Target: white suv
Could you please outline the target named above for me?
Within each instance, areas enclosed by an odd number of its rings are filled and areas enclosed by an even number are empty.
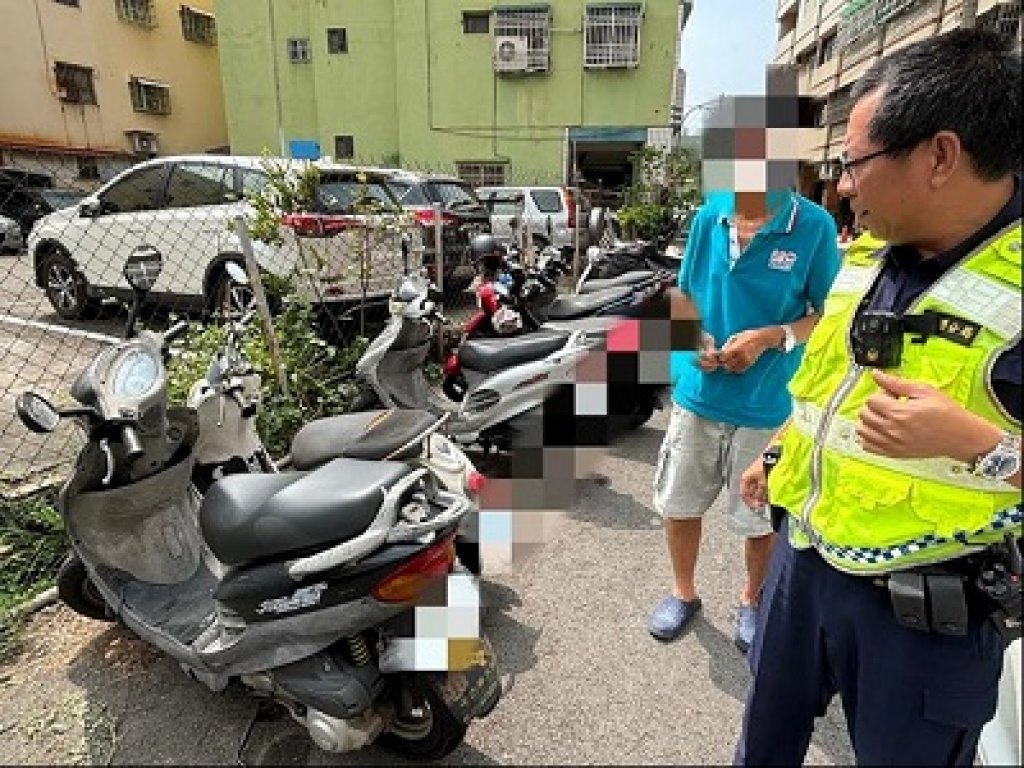
[[[579,234],[579,243],[582,250],[587,246],[586,225],[588,210],[585,199],[577,189],[571,187],[553,186],[503,186],[499,187],[477,187],[476,192],[480,200],[490,211],[491,233],[502,241],[525,240],[527,228],[534,247],[554,246],[562,250],[573,250],[577,244],[577,224],[582,228]],[[583,203],[583,214],[581,220],[577,222],[577,202]]]
[[[267,161],[256,157],[200,155],[158,158],[138,164],[118,175],[74,208],[57,211],[37,221],[28,238],[28,250],[32,254],[36,280],[61,318],[81,318],[103,298],[129,295],[121,274],[124,261],[135,248],[146,244],[159,249],[165,262],[152,301],[173,307],[212,308],[229,300],[224,262],[243,259],[239,238],[232,226],[238,216],[250,217],[254,210],[247,198],[268,186]],[[283,276],[300,275],[296,283],[313,302],[343,307],[362,300],[364,285],[368,299],[384,302],[401,274],[411,248],[422,248],[408,239],[416,234],[401,226],[401,208],[379,175],[349,166],[318,162],[319,182],[301,213],[282,217],[277,245],[253,241],[254,254],[261,270]],[[298,160],[272,160],[272,166],[297,175],[305,165]]]

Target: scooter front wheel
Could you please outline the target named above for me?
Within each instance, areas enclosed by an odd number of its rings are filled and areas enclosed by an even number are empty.
[[[466,726],[459,722],[434,685],[420,675],[404,675],[401,679],[397,699],[397,711],[390,729],[379,737],[375,743],[381,748],[406,759],[422,762],[436,761],[449,754],[457,748],[465,736]]]
[[[80,557],[74,553],[70,553],[59,568],[56,579],[58,595],[65,604],[77,613],[88,618],[104,621],[114,621],[114,614],[101,595],[91,579],[85,566]]]

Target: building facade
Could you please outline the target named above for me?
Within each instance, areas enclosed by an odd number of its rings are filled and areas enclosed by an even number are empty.
[[[190,0],[187,5],[175,0],[4,0],[0,45],[0,165],[41,171],[86,188],[140,159],[160,154],[223,151],[228,144],[212,0]]]
[[[792,66],[796,69],[799,95],[812,99],[815,128],[801,129],[800,146],[802,192],[824,205],[837,216],[841,224],[849,222],[848,208],[836,193],[839,170],[838,159],[842,150],[848,116],[852,107],[850,94],[853,84],[875,61],[886,53],[921,39],[959,27],[975,25],[995,29],[1015,38],[1020,46],[1022,0],[778,0],[777,15],[779,26],[775,64]]]
[[[649,129],[670,131],[671,109],[676,97],[679,38],[691,0],[646,0],[642,2],[589,2],[578,0],[508,5],[470,0],[217,0],[216,7],[231,151],[245,154],[263,151],[292,156],[325,156],[363,163],[454,172],[479,183],[564,180],[577,175],[621,174],[623,157],[648,141]]]

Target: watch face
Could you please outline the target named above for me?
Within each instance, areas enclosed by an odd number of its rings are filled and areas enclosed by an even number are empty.
[[[981,464],[980,469],[981,474],[986,477],[1000,480],[1008,478],[1015,474],[1021,461],[1017,455],[1010,453],[995,453],[985,458]]]

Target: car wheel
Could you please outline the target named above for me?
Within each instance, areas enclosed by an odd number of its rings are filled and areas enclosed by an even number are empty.
[[[87,283],[70,258],[63,250],[57,250],[47,255],[43,260],[42,272],[46,295],[57,314],[62,318],[71,320],[86,319],[95,315],[99,303],[88,298]]]

